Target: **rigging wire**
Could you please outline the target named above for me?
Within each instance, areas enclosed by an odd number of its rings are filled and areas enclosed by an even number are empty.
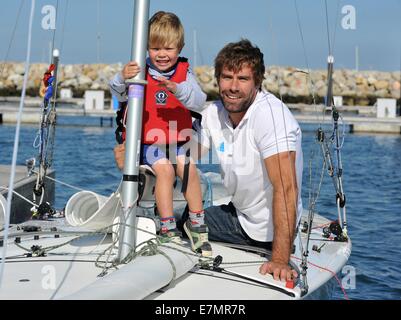
[[[7,50],[2,64],[1,65],[0,74],[0,78],[3,78],[3,74],[5,67],[5,65],[8,60],[9,55],[15,35],[16,31],[19,21],[21,12],[23,7],[24,2],[25,1],[21,0],[17,15],[17,16],[12,32]]]
[[[325,0],[325,7],[326,23],[326,29],[328,45],[329,55],[332,55],[332,51],[330,37],[329,24],[328,11],[327,0]]]
[[[52,48],[51,52],[53,52],[55,47],[55,40],[56,32],[56,28],[54,28],[52,38],[52,45],[51,49]],[[58,10],[59,4],[59,0],[57,0],[56,5],[56,24],[58,20],[58,18],[57,18],[58,16]]]
[[[335,45],[336,35],[338,23],[339,13],[340,1],[338,0],[337,1],[336,18],[334,24],[333,41],[330,41],[330,35],[329,20],[328,7],[327,0],[325,0],[325,8],[326,26],[326,30],[328,43],[328,47],[329,55],[333,55],[334,53],[334,49]]]
[[[4,271],[4,264],[6,255],[7,247],[8,231],[10,223],[11,205],[13,194],[15,176],[20,132],[22,114],[23,110],[27,84],[30,64],[31,52],[32,32],[32,28],[34,16],[35,6],[35,0],[31,0],[31,7],[29,19],[27,47],[24,78],[17,120],[16,130],[14,144],[12,161],[10,177],[9,182],[9,189],[7,199],[7,207],[5,216],[4,231],[4,239],[5,239],[3,248],[2,253],[2,260],[0,266],[0,288],[1,288]]]
[[[54,27],[52,35],[52,56],[49,68],[45,73],[42,82],[44,89],[42,108],[42,113],[38,132],[34,142],[34,147],[38,147],[39,151],[38,157],[39,163],[39,172],[37,176],[37,180],[33,192],[33,198],[35,203],[38,202],[40,206],[44,198],[45,188],[44,178],[45,178],[47,169],[52,166],[53,158],[55,133],[56,119],[57,115],[56,110],[58,84],[57,77],[59,62],[59,51],[55,49],[56,29],[58,28]],[[56,22],[58,21],[59,11],[59,0],[56,1]],[[38,210],[34,207],[32,209],[33,217],[38,214]],[[40,196],[40,200],[37,202],[37,196]],[[63,29],[64,31],[65,18],[63,24]],[[63,34],[61,41],[64,40]],[[36,143],[37,139],[40,142]]]
[[[308,290],[307,279],[306,275],[309,240],[315,211],[315,206],[321,190],[323,179],[323,174],[326,167],[331,170],[332,166],[332,162],[330,153],[327,144],[324,140],[324,133],[322,129],[322,123],[319,123],[319,127],[316,141],[321,145],[323,156],[323,163],[320,175],[319,183],[315,191],[316,186],[313,182],[312,175],[312,165],[310,160],[309,165],[309,211],[307,223],[307,237],[306,248],[302,248],[302,241],[300,240],[302,255],[301,269],[304,281],[304,290]],[[332,57],[336,31],[336,27],[332,44],[330,37],[330,35],[327,0],[325,0],[326,26],[326,34],[328,43],[329,55],[329,63],[334,62]],[[297,0],[294,0],[294,2],[300,34],[306,62],[308,69],[309,67],[306,51],[306,48],[301,25],[299,12],[297,4]],[[337,199],[336,200],[338,211],[340,206],[340,200],[345,202],[345,198],[342,198],[343,193],[342,192],[341,169],[339,169],[339,177],[338,181],[335,185]],[[335,122],[333,132],[332,141],[336,140],[337,144],[336,150],[340,168],[342,167],[341,162],[341,157],[338,150],[342,147],[344,140],[342,141],[340,146],[337,128],[337,122]],[[328,85],[328,92],[331,92],[331,80],[330,78]],[[337,14],[336,23],[338,19],[339,3],[337,1]],[[325,118],[325,108],[323,108],[323,123]],[[332,71],[332,63],[329,71],[329,76],[331,77],[330,71]],[[336,113],[338,115],[337,111],[333,109]],[[341,193],[337,191],[341,189]],[[346,236],[346,228],[344,233]],[[345,215],[345,209],[344,211],[344,217]]]
[[[68,8],[69,4],[69,0],[66,0],[65,10],[63,19],[61,35],[60,48],[60,52],[63,52],[64,45],[64,41],[65,37],[64,38],[65,32],[65,28],[67,16]]]
[[[318,114],[317,107],[315,92],[315,86],[312,77],[312,75],[308,59],[308,57],[306,49],[305,41],[302,28],[299,11],[297,3],[297,0],[294,0],[294,4],[296,13],[298,29],[300,33],[301,41],[304,54],[304,56],[306,67],[308,71],[309,87],[310,92],[311,92],[313,104],[315,109],[316,114]],[[324,123],[325,115],[324,111],[323,110],[322,120]],[[321,121],[318,117],[319,125],[321,125]]]

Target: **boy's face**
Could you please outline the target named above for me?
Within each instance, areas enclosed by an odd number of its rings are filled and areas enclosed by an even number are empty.
[[[177,62],[179,55],[180,51],[175,44],[165,45],[151,44],[148,51],[150,59],[152,63],[155,67],[161,71],[169,71]]]

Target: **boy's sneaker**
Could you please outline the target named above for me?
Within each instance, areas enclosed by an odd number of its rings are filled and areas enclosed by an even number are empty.
[[[183,241],[181,240],[182,234],[176,227],[175,229],[163,231],[160,231],[159,235],[160,237],[160,241],[161,243],[165,243],[172,242],[178,244],[183,244]]]
[[[207,225],[199,225],[193,226],[189,219],[184,223],[184,229],[189,238],[191,245],[192,250],[195,252],[201,253],[202,256],[207,257],[212,256],[212,248],[208,240],[208,230]]]

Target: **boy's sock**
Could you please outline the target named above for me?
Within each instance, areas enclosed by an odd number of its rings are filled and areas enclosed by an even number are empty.
[[[200,210],[202,211],[189,211],[189,216],[192,226],[197,226],[204,225],[205,223],[205,221],[204,216],[205,218],[204,210]]]
[[[176,229],[176,220],[174,216],[171,216],[167,217],[161,217],[160,220],[160,227],[161,227],[160,231],[161,233],[165,233],[171,230]]]

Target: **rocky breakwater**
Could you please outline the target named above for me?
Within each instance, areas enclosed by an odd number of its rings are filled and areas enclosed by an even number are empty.
[[[333,95],[343,96],[344,105],[373,105],[377,98],[400,98],[400,72],[358,71],[341,69],[334,72],[333,79]],[[274,94],[282,96],[284,101],[290,103],[312,103],[314,93],[316,104],[323,101],[327,91],[327,70],[312,70],[310,74],[303,70],[292,67],[270,66],[266,71],[263,87]],[[74,65],[61,65],[59,69],[59,89],[70,88],[74,97],[82,97],[86,90],[103,90],[109,95],[108,82],[122,68],[122,64],[76,64]],[[0,63],[0,96],[15,96],[20,94],[22,87],[24,72],[24,63]],[[202,88],[208,95],[209,100],[217,98],[218,94],[218,89],[214,74],[214,68],[209,66],[203,66],[193,69]],[[31,96],[37,96],[43,72],[47,69],[47,64],[32,64],[30,69],[27,90],[27,94]]]
[[[377,98],[391,98],[400,99],[400,72],[361,71],[347,70],[336,70],[333,75],[333,94],[336,96],[342,96],[344,105],[356,105],[363,106],[372,105],[376,102]],[[267,90],[279,96],[281,95],[286,103],[313,103],[313,96],[314,94],[316,103],[322,103],[327,93],[327,70],[312,70],[309,75],[307,71],[291,67],[272,66],[267,68],[262,86]],[[207,66],[195,68],[196,76],[204,91],[212,98],[216,98],[218,93],[217,83],[214,77],[214,68]]]
[[[108,93],[108,81],[122,68],[122,64],[113,64],[109,65],[103,64],[71,64],[69,65],[60,65],[58,72],[58,89],[67,88],[71,89],[74,97],[82,97],[86,90],[104,90]],[[4,64],[0,63],[0,96],[16,96],[20,94],[22,89],[24,73],[24,63],[8,63]],[[47,64],[38,63],[40,64],[31,64],[29,72],[27,87],[27,95],[32,96],[38,96],[41,81],[43,74],[48,68]]]

